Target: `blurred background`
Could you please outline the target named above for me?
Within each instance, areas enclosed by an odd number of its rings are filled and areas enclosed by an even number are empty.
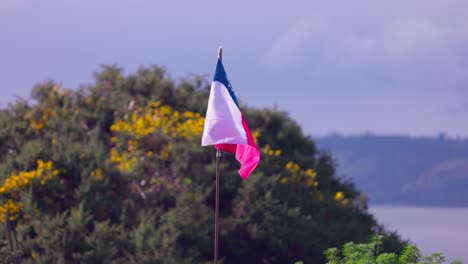
[[[459,0],[441,1],[403,1],[379,2],[367,0],[347,2],[298,1],[273,3],[269,1],[237,1],[230,3],[215,1],[160,1],[92,0],[72,1],[48,0],[42,1],[2,0],[0,11],[0,106],[5,107],[19,98],[28,98],[35,83],[51,79],[61,82],[63,87],[75,89],[93,82],[93,73],[99,70],[101,64],[116,64],[124,68],[126,73],[135,72],[140,65],[163,65],[174,79],[200,74],[210,78],[214,69],[218,46],[224,46],[223,60],[238,98],[247,106],[257,108],[273,107],[285,112],[301,126],[304,134],[309,135],[319,149],[329,152],[337,166],[337,175],[343,179],[350,179],[368,198],[370,211],[383,224],[416,244],[427,254],[440,250],[449,259],[457,258],[468,262],[465,246],[468,242],[468,129],[468,31],[467,2]]]

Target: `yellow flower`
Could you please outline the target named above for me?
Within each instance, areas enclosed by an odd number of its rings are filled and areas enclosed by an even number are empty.
[[[172,150],[172,144],[169,143],[166,147],[161,150],[160,155],[163,158],[168,158]]]
[[[334,198],[336,201],[340,201],[343,200],[344,196],[344,193],[340,191],[338,192],[336,192]]]
[[[316,172],[309,168],[310,169],[308,169],[305,171],[304,172],[305,176],[308,177],[315,178],[317,176]]]
[[[103,180],[103,174],[102,169],[99,168],[95,169],[95,170],[91,172],[91,176],[95,178],[98,182],[99,181]]]
[[[110,153],[110,161],[122,172],[127,172],[133,169],[138,160],[144,160],[145,156],[150,157],[154,156],[152,151],[144,152],[140,151],[143,144],[149,141],[144,140],[149,136],[156,133],[164,140],[159,143],[157,157],[161,159],[167,159],[173,151],[173,147],[172,143],[177,140],[193,140],[199,137],[203,130],[204,119],[200,114],[188,111],[184,112],[179,112],[168,106],[161,105],[160,102],[151,102],[146,106],[133,106],[125,111],[122,116],[117,116],[110,128],[114,135],[111,137],[111,141],[115,144]]]
[[[45,162],[41,160],[37,160],[37,166],[36,170],[30,171],[21,171],[16,174],[12,174],[9,178],[5,179],[4,183],[0,187],[0,193],[15,193],[24,187],[31,185],[36,178],[42,185],[47,181],[58,175],[59,171],[57,170],[53,170],[53,165],[51,161]]]
[[[257,144],[258,140],[259,137],[261,133],[259,129],[255,129],[252,133],[252,137],[253,137],[255,143]]]
[[[125,133],[132,135],[136,140],[153,133],[158,130],[166,134],[170,135],[175,132],[175,136],[185,138],[190,140],[199,135],[202,131],[204,120],[198,113],[188,112],[180,113],[167,106],[161,106],[159,102],[150,102],[147,107],[138,107],[130,114],[129,118],[124,118],[115,122],[111,127],[111,131]]]
[[[4,223],[5,223],[8,218],[11,221],[15,221],[19,216],[20,209],[23,205],[23,203],[22,202],[14,203],[12,199],[8,199],[8,201],[2,205],[0,205],[0,221]]]

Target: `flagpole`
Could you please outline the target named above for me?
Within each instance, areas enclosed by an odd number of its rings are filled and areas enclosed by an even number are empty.
[[[218,256],[218,237],[219,215],[219,184],[220,170],[219,165],[221,157],[221,153],[220,149],[216,149],[216,176],[215,197],[215,217],[214,222],[215,220],[214,231],[214,264],[217,264]],[[219,47],[218,53],[218,57],[221,61],[222,59],[222,47]]]
[[[219,182],[220,172],[219,165],[221,157],[221,152],[218,148],[216,151],[216,173],[215,202],[215,221],[214,234],[215,238],[214,249],[214,264],[217,264],[218,256],[218,237],[219,217]]]

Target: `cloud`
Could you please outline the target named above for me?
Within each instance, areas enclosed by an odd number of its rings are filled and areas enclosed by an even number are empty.
[[[322,21],[316,20],[313,21],[309,20],[303,20],[294,25],[290,30],[273,42],[265,57],[265,63],[272,68],[285,68],[300,64],[307,63],[305,52],[312,49],[309,45],[314,44],[312,38],[320,35],[323,31]],[[317,44],[315,48],[319,48]],[[322,39],[325,36],[321,36]]]
[[[465,14],[468,4],[465,0],[427,1],[384,1],[362,0],[333,2],[299,0],[293,3],[283,2],[273,4],[265,0],[255,2],[244,0],[222,3],[211,0],[203,0],[182,6],[176,2],[141,1],[137,3],[124,0],[76,1],[47,0],[38,2],[7,0],[0,10],[0,28],[0,34],[5,40],[0,51],[0,68],[8,79],[0,80],[0,102],[10,100],[12,91],[27,93],[34,82],[50,78],[59,79],[69,86],[78,86],[78,80],[88,82],[96,64],[117,62],[130,72],[141,64],[163,64],[176,76],[191,72],[210,73],[218,44],[225,46],[225,59],[241,97],[254,106],[267,106],[276,102],[303,125],[307,133],[324,133],[337,130],[344,133],[356,133],[368,130],[375,132],[433,134],[442,130],[452,134],[464,134],[468,131],[467,112],[454,116],[447,110],[459,105],[464,109],[464,102],[457,93],[449,94],[456,87],[468,87],[467,75],[468,49],[467,33],[468,19]],[[311,119],[311,112],[322,113]]]
[[[406,1],[400,0],[388,2],[365,0],[358,0],[350,2],[342,2],[338,5],[331,2],[311,4],[304,13],[298,15],[288,27],[278,31],[263,56],[263,67],[272,74],[291,77],[294,81],[294,85],[303,85],[302,91],[310,94],[315,98],[321,98],[310,105],[310,97],[294,98],[295,102],[305,100],[302,106],[290,105],[288,110],[303,120],[309,120],[309,114],[302,114],[304,105],[315,111],[327,110],[320,126],[304,122],[310,131],[324,130],[343,131],[354,133],[368,129],[376,132],[397,133],[404,131],[411,131],[416,134],[432,134],[444,131],[452,135],[465,135],[468,127],[467,96],[462,96],[456,89],[468,89],[468,18],[463,11],[468,9],[468,2],[460,0],[436,1]]]
[[[447,6],[419,1],[407,7],[407,1],[398,1],[377,6],[369,1],[359,1],[354,5],[349,5],[339,9],[324,6],[314,12],[306,18],[299,18],[295,25],[277,37],[264,56],[264,64],[271,70],[279,71],[293,69],[303,69],[305,74],[316,77],[339,73],[348,73],[377,76],[381,79],[389,79],[411,84],[457,83],[468,83],[468,78],[466,74],[468,53],[468,20],[464,14],[458,12],[456,8],[463,8],[453,3],[468,7],[461,1],[449,1]]]

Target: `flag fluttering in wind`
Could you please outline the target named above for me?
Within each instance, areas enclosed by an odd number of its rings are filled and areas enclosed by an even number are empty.
[[[258,164],[260,159],[260,153],[255,143],[250,130],[242,115],[236,98],[220,58],[218,58],[215,74],[211,87],[207,110],[206,114],[202,139],[202,146],[215,145],[215,148],[234,154],[241,166],[238,172],[245,181]]]

